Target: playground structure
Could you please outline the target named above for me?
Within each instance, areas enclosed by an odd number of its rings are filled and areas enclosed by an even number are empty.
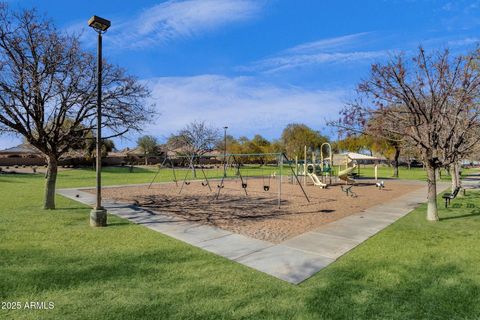
[[[296,175],[302,177],[304,186],[306,186],[308,181],[321,188],[327,188],[328,186],[333,184],[333,180],[339,179],[347,184],[355,185],[357,183],[351,176],[357,167],[358,165],[356,159],[357,158],[372,160],[376,160],[376,158],[352,153],[347,153],[343,155],[344,159],[344,170],[341,165],[338,165],[337,175],[334,170],[335,166],[333,159],[332,146],[328,143],[323,143],[320,148],[319,153],[320,159],[318,159],[318,154],[314,152],[310,152],[312,157],[308,158],[307,146],[304,147],[304,159],[300,162],[296,156],[295,163]],[[377,167],[375,164],[375,179],[377,179]],[[294,183],[295,182],[292,178],[290,182]]]
[[[150,189],[157,178],[164,169],[171,171],[171,178],[178,190],[178,195],[193,182],[191,181],[200,180],[203,187],[207,187],[210,193],[214,194],[212,201],[219,200],[219,199],[227,181],[235,181],[242,190],[245,196],[249,197],[249,189],[253,184],[248,183],[254,180],[261,180],[261,191],[270,193],[272,184],[276,184],[277,202],[279,209],[282,203],[282,185],[285,181],[283,171],[290,172],[292,179],[295,179],[306,201],[311,202],[287,156],[283,153],[263,153],[259,154],[239,154],[211,155],[192,156],[188,157],[184,156],[177,157],[183,165],[183,167],[175,165],[175,161],[167,157],[164,160],[159,166],[158,170],[147,188]],[[180,175],[184,177],[180,181],[176,178]]]
[[[213,155],[209,154],[188,156],[178,156],[173,159],[166,157],[159,167],[149,186],[150,189],[159,174],[166,169],[171,171],[171,179],[179,190],[179,195],[194,180],[200,179],[203,187],[207,187],[211,193],[215,193],[215,200],[219,199],[226,180],[234,179],[238,181],[245,195],[248,196],[249,180],[254,179],[261,179],[263,192],[269,192],[271,188],[271,183],[277,184],[277,204],[280,208],[282,196],[282,183],[287,182],[298,185],[307,201],[310,201],[304,188],[310,183],[323,189],[333,184],[337,184],[341,181],[348,185],[356,185],[357,181],[352,178],[354,172],[358,167],[357,160],[376,160],[378,158],[354,153],[348,153],[334,156],[343,158],[340,165],[335,164],[331,145],[323,142],[318,153],[312,151],[309,159],[306,145],[304,149],[304,159],[300,163],[297,156],[294,162],[289,159],[285,153],[230,154],[220,155]],[[377,165],[375,165],[375,180],[377,180]]]
[[[163,181],[171,181],[175,185],[170,185],[169,192],[188,197],[194,194],[202,194],[202,200],[212,203],[224,201],[228,198],[242,204],[247,207],[252,204],[275,206],[279,209],[288,202],[310,204],[310,197],[307,193],[307,182],[321,190],[341,181],[345,183],[345,188],[341,188],[343,194],[357,198],[356,194],[351,187],[358,184],[350,176],[357,167],[355,158],[368,156],[348,153],[342,156],[344,165],[335,170],[334,159],[330,143],[323,143],[318,154],[312,151],[310,160],[307,156],[307,149],[304,150],[304,162],[300,164],[297,158],[293,162],[283,153],[232,154],[218,155],[209,154],[188,156],[165,157],[164,161],[158,166],[158,170],[148,186],[150,190],[158,177]],[[308,189],[310,194],[314,189]],[[198,187],[204,191],[199,192]],[[287,187],[286,183],[292,185]]]
[[[281,176],[279,167],[273,158],[267,159],[267,164],[258,162],[259,157],[241,157],[243,164],[240,169],[245,189],[242,185],[242,180],[236,173],[240,160],[234,161],[232,156],[231,162],[227,165],[225,177],[222,186],[223,164],[218,162],[221,158],[211,158],[212,162],[196,163],[197,179],[186,161],[185,166],[178,165],[174,168],[178,181],[174,183],[173,168],[168,164],[160,169],[156,181],[151,186],[131,185],[108,187],[103,190],[104,198],[146,209],[153,215],[165,214],[171,217],[170,222],[190,221],[215,227],[261,240],[277,243],[315,229],[321,226],[411,192],[421,186],[403,181],[390,181],[385,188],[388,192],[379,192],[376,185],[372,183],[360,183],[356,186],[341,184],[335,187],[323,188],[312,186],[304,188],[310,201],[307,201],[302,190],[302,177],[299,177],[299,183],[288,183],[292,173],[288,164],[284,163]],[[281,194],[281,207],[277,206],[280,190]],[[95,194],[95,188],[88,191]],[[201,165],[206,177],[202,174]],[[207,178],[211,188],[208,187]]]
[[[169,215],[174,222],[190,221],[215,227],[269,242],[278,243],[352,214],[380,204],[387,199],[395,198],[410,192],[419,186],[393,181],[388,183],[387,192],[378,192],[372,197],[372,191],[386,188],[383,182],[377,184],[367,181],[354,185],[349,175],[358,167],[355,160],[362,156],[353,154],[342,155],[336,163],[343,164],[335,170],[334,158],[329,145],[324,144],[319,154],[312,153],[312,161],[299,164],[297,159],[292,161],[283,153],[239,154],[188,156],[178,156],[174,158],[165,158],[148,186],[117,186],[103,190],[105,198],[147,209],[153,216],[157,213]],[[341,183],[336,187],[326,188],[336,180]],[[306,173],[302,176],[296,173],[304,168]],[[306,187],[306,179],[312,183]]]

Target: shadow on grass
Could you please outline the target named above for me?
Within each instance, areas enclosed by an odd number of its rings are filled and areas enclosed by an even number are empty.
[[[153,173],[159,170],[155,167],[150,168],[146,168],[138,167],[134,166],[132,170],[129,166],[120,167],[122,166],[117,166],[113,167],[106,167],[102,168],[102,172],[107,173]]]
[[[89,208],[86,204],[84,207],[56,207],[56,209],[54,209],[58,211],[63,210],[69,211],[76,210],[87,210],[87,211],[92,208],[90,206]]]
[[[107,222],[107,227],[120,227],[124,226],[131,225],[133,224],[127,221],[123,221],[121,222],[112,222],[114,223]]]
[[[125,252],[121,255],[115,252],[99,254],[93,254],[86,252],[65,255],[60,252],[56,254],[40,250],[30,249],[17,250],[18,256],[28,257],[29,263],[20,265],[16,268],[2,274],[2,290],[4,294],[13,294],[22,284],[40,291],[49,290],[58,290],[72,288],[78,286],[91,285],[124,279],[143,275],[147,276],[152,270],[146,270],[153,266],[157,271],[162,270],[171,272],[175,269],[170,265],[194,262],[198,259],[202,259],[202,255],[193,255],[191,251],[185,250],[180,255],[178,249],[172,248],[164,248],[153,251],[135,254],[131,252]],[[169,277],[175,277],[174,271]]]
[[[256,304],[268,295],[268,290],[278,287],[278,283],[267,278],[254,277],[255,281],[250,284],[251,271],[246,268],[240,268],[235,264],[222,259],[212,259],[211,253],[200,254],[197,249],[191,249],[185,246],[168,243],[165,247],[135,252],[131,250],[116,252],[112,251],[90,252],[64,252],[22,249],[18,256],[29,257],[29,265],[21,264],[0,274],[0,297],[16,297],[28,294],[52,293],[72,300],[77,304],[88,301],[85,297],[95,297],[95,303],[99,303],[102,307],[76,308],[76,316],[80,319],[170,319],[174,318],[217,319],[225,318],[225,314]],[[257,306],[254,310],[247,310],[252,319],[260,319],[265,311]],[[273,307],[268,313],[277,313],[277,318],[283,315]],[[235,310],[230,310],[232,303],[236,304],[237,299],[240,303]],[[57,310],[62,313],[70,306],[63,306]],[[243,280],[233,285],[231,279]],[[285,302],[288,291],[282,295]],[[219,271],[223,275],[211,276]]]
[[[102,167],[102,173],[107,174],[140,174],[145,173],[149,174],[153,174],[156,172],[156,168],[149,169],[147,168],[134,167],[132,172],[129,167],[125,166],[126,167]],[[69,177],[78,178],[78,172],[86,173],[94,176],[95,170],[90,167],[82,167],[63,171],[59,172],[59,176],[64,177]]]
[[[450,263],[443,264],[432,259],[426,258],[411,262],[393,264],[389,262],[363,260],[326,270],[318,276],[322,278],[321,284],[312,288],[312,293],[306,301],[307,308],[319,319],[457,319],[476,318],[480,309],[478,304],[479,284],[472,281],[456,264]]]
[[[479,216],[480,216],[480,210],[478,209],[474,209],[476,210],[472,210],[471,213],[458,215],[454,216],[452,216],[440,218],[440,221],[447,220],[457,219],[468,218]]]
[[[2,173],[1,175],[0,173],[0,183],[24,183],[29,182],[30,184],[30,181],[21,181],[26,179],[30,180],[44,177],[44,175],[42,174],[19,173],[14,173],[16,174],[7,173],[9,174]]]

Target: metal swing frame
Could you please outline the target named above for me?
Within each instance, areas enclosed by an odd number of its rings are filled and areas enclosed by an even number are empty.
[[[166,155],[164,159],[162,162],[158,167],[158,169],[150,183],[148,187],[148,189],[150,189],[154,182],[161,170],[164,165],[166,164],[167,160],[168,160],[172,168],[174,178],[173,182],[174,181],[177,187],[178,187],[178,183],[176,175],[174,162],[167,156]]]
[[[266,153],[244,154],[224,154],[224,166],[226,167],[230,163],[236,166],[236,176],[238,173],[242,187],[245,193],[245,197],[249,195],[247,190],[248,184],[246,179],[241,172],[241,162],[238,161],[238,157],[247,156],[276,156],[278,160],[278,165],[280,169],[280,172],[278,180],[278,187],[277,204],[279,209],[281,206],[283,171],[284,161],[286,161],[303,194],[309,204],[310,200],[295,171],[292,166],[292,161],[290,161],[286,154],[282,152],[283,153]],[[210,155],[204,155],[200,156],[196,155],[192,155],[189,159],[189,169],[182,180],[182,183],[178,194],[181,194],[185,186],[190,184],[188,178],[192,170],[196,170],[194,166],[194,160],[197,158],[209,156]],[[175,183],[178,188],[178,181],[174,162],[170,157],[166,156],[162,163],[159,167],[148,187],[150,189],[162,168],[168,161],[171,165]],[[203,177],[202,186],[208,186],[209,190],[213,191],[209,180],[202,165],[200,167]],[[222,175],[220,182],[217,186],[217,191],[214,200],[218,200],[222,189],[223,189],[226,175]],[[265,184],[263,180],[264,187],[264,191],[269,191],[271,184],[270,182],[271,176],[269,176],[268,190],[265,190]],[[265,178],[262,170],[262,179],[265,179]]]
[[[190,185],[190,181],[187,181],[188,175],[189,175],[191,171],[195,171],[194,163],[193,163],[195,158],[200,158],[200,156],[192,155],[189,160],[189,169],[192,169],[187,171],[185,175],[180,189],[178,194],[181,194],[185,185]],[[203,175],[204,181],[202,181],[202,186],[208,186],[209,190],[212,191],[212,189],[209,181],[202,166],[200,168]]]
[[[284,162],[285,159],[293,175],[297,181],[297,184],[300,188],[304,196],[308,203],[310,203],[310,200],[297,175],[291,164],[291,162],[288,158],[285,153],[264,153],[260,154],[227,154],[229,160],[225,160],[225,166],[233,159],[235,166],[236,164],[237,172],[241,181],[242,187],[245,191],[245,195],[248,196],[247,188],[247,184],[242,176],[240,168],[241,164],[236,157],[241,156],[254,156],[258,155],[267,156],[278,156],[278,163],[280,171],[278,182],[278,189],[277,204],[280,209],[281,206],[282,187],[282,182],[283,176],[282,174]],[[223,188],[225,179],[225,174],[221,180],[220,184],[218,186],[218,190],[214,200],[218,200],[220,193]],[[270,181],[269,183],[268,189],[270,189]],[[262,177],[264,180],[264,176],[262,173]],[[263,190],[265,190],[265,185]]]

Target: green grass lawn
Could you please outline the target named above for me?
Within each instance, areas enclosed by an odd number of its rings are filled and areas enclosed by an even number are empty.
[[[180,183],[184,180],[203,179],[203,172],[199,169],[196,170],[196,179],[194,177],[191,169],[179,168],[175,168],[175,175],[172,169],[168,168],[163,168],[159,170],[153,165],[148,167],[135,167],[133,173],[130,172],[128,167],[108,167],[103,169],[102,174],[102,178],[105,185],[129,184],[157,182],[171,182],[176,178]],[[59,182],[59,187],[84,186],[91,186],[95,185],[95,171],[88,168],[74,170],[67,170],[62,172]],[[240,172],[242,176],[259,176],[267,177],[273,173],[280,174],[280,169],[276,166],[254,166],[247,165],[241,168]],[[223,167],[219,168],[211,169],[204,169],[205,176],[210,179],[221,179],[223,175]],[[231,178],[236,176],[236,168],[228,168],[227,172],[227,176]],[[292,171],[289,167],[284,166],[282,170],[282,175],[290,175]]]
[[[192,170],[183,168],[175,168],[175,176],[172,169],[163,168],[159,171],[154,165],[148,167],[135,167],[133,173],[130,173],[128,167],[110,167],[104,168],[102,176],[105,185],[129,184],[142,183],[149,183],[155,178],[154,182],[173,181],[175,177],[180,182],[185,179],[190,180],[194,179]],[[59,187],[84,186],[93,186],[95,183],[95,171],[89,168],[74,170],[67,170],[62,172],[59,182]],[[277,166],[267,166],[245,165],[240,171],[243,176],[259,176],[267,177],[273,173],[278,174],[282,173],[285,177],[292,174],[291,168],[286,165],[281,169]],[[427,181],[426,171],[421,168],[416,168],[408,169],[404,167],[399,167],[399,175],[401,179]],[[393,167],[378,167],[378,175],[379,179],[387,179],[393,177]],[[220,179],[223,175],[223,168],[203,170],[208,179]],[[363,166],[359,169],[361,178],[374,178],[374,168],[371,166]],[[461,174],[480,173],[479,169],[463,169]],[[227,171],[227,176],[232,177],[236,176],[236,168],[229,168]],[[203,172],[197,168],[196,173],[196,179],[203,179]],[[441,181],[450,181],[450,177],[443,171]]]
[[[0,210],[0,294],[2,302],[51,301],[56,304],[54,310],[0,310],[0,319],[276,319],[480,319],[480,209],[467,208],[467,204],[480,208],[480,194],[472,192],[453,201],[461,208],[441,209],[439,223],[426,223],[423,206],[367,241],[301,285],[295,286],[116,217],[109,215],[109,227],[93,229],[88,226],[89,208],[57,196],[58,211],[44,211],[40,209],[43,189],[42,175],[0,175],[2,206]],[[106,169],[103,177],[105,184],[146,183],[152,178],[152,170],[142,170],[131,174],[122,169]],[[90,170],[73,170],[60,173],[58,187],[91,186],[94,182],[94,172]]]
[[[422,168],[413,168],[409,169],[405,167],[399,167],[399,178],[409,180],[420,180],[427,181],[427,175],[426,171]],[[378,169],[378,175],[379,179],[385,179],[392,178],[394,170],[393,167],[379,166]],[[360,170],[360,176],[366,178],[374,178],[374,167],[361,165]],[[442,171],[441,181],[450,181],[451,179],[445,170]],[[462,175],[478,172],[480,171],[477,169],[462,169]]]

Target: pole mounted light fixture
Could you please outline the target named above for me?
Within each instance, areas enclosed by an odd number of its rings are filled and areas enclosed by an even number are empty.
[[[96,227],[102,227],[107,225],[107,211],[102,207],[101,188],[101,167],[102,135],[102,105],[101,107],[102,99],[102,34],[105,33],[112,23],[105,19],[94,15],[94,16],[89,19],[88,24],[91,27],[98,33],[97,58],[97,125],[96,148],[96,204],[94,208],[90,213],[90,225]]]
[[[227,161],[226,157],[227,151],[227,132],[228,126],[224,126],[224,176],[226,179],[227,173]]]
[[[88,25],[94,29],[98,32],[106,32],[109,27],[111,26],[111,22],[108,20],[94,15],[94,16],[91,17],[88,22]]]

